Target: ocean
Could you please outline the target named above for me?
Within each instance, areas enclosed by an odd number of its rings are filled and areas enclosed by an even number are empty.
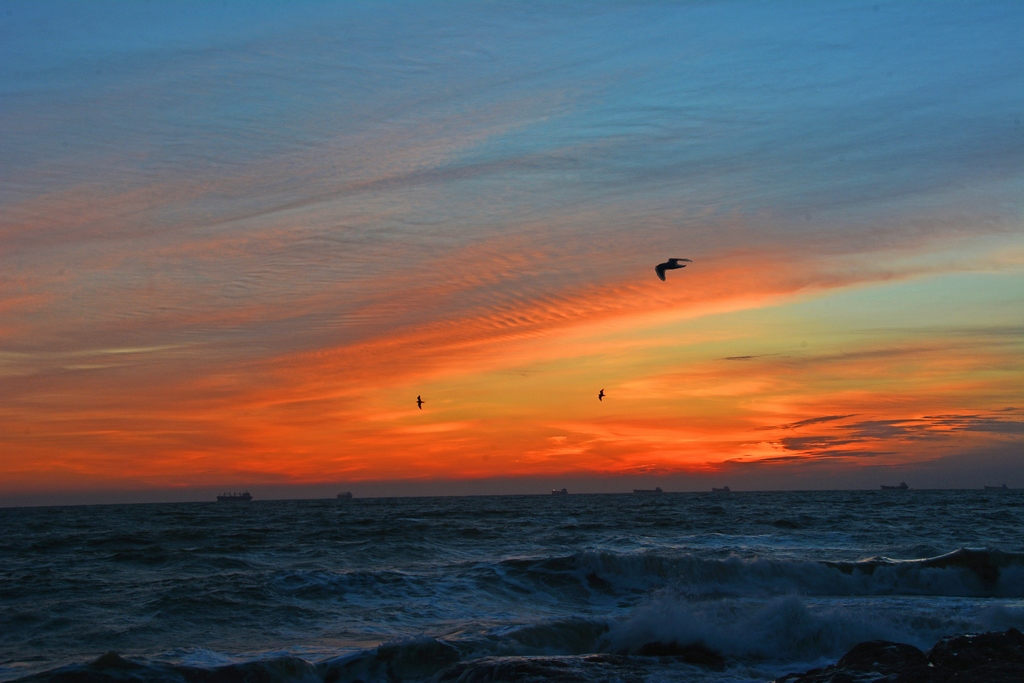
[[[907,491],[756,492],[394,498],[0,508],[0,680],[42,680],[60,672],[60,680],[221,681],[541,681],[760,681],[834,661],[857,642],[885,638],[927,648],[944,635],[1024,626],[1024,491]]]

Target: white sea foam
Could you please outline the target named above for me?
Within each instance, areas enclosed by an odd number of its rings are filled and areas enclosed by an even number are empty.
[[[895,511],[872,492],[801,493],[735,495],[709,506],[705,496],[666,495],[652,502],[628,496],[581,496],[553,503],[533,497],[355,501],[345,507],[346,523],[338,524],[338,505],[312,501],[279,501],[235,513],[212,505],[113,506],[104,508],[2,510],[8,535],[1,547],[0,682],[59,669],[120,672],[118,660],[99,656],[111,650],[142,666],[138,676],[167,681],[184,667],[235,677],[254,672],[278,682],[323,678],[332,670],[340,680],[421,680],[449,665],[479,675],[521,665],[535,673],[561,668],[600,679],[624,661],[621,678],[727,681],[761,680],[833,660],[859,641],[880,637],[926,647],[953,633],[1024,628],[1024,553],[1018,537],[1024,506],[1017,493],[1001,494],[999,516],[989,515],[994,503],[985,492],[920,492]],[[724,658],[725,671],[638,653],[655,642],[683,647],[700,643]],[[851,520],[843,537],[832,534],[826,516]],[[969,542],[988,548],[948,552]],[[39,527],[47,529],[44,549],[37,548]],[[777,524],[781,508],[793,524]]]
[[[601,648],[613,652],[636,652],[642,645],[653,642],[674,643],[682,645],[700,643],[730,658],[779,662],[808,661],[837,657],[859,642],[878,639],[909,643],[926,649],[943,636],[964,632],[1024,627],[1024,610],[1001,607],[979,607],[974,600],[910,598],[900,601],[855,598],[844,600],[810,600],[790,595],[763,600],[734,599],[693,602],[665,590],[628,616],[613,623],[601,642]]]
[[[690,554],[674,557],[650,553],[583,552],[574,558],[578,575],[608,583],[621,590],[638,589],[645,590],[669,585],[692,596],[782,595],[791,593],[816,596],[900,595],[1024,597],[1024,556],[996,551],[974,551],[962,550],[945,556],[914,561],[894,561],[883,558],[854,562],[828,562],[757,557],[748,559],[732,556],[722,559],[702,557]]]

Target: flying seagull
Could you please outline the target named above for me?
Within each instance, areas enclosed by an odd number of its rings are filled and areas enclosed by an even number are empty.
[[[417,401],[418,408],[422,410],[422,406],[425,402],[418,394],[416,403]]]
[[[662,281],[666,281],[665,271],[674,269],[685,268],[686,266],[682,262],[693,262],[687,258],[670,258],[667,262],[659,264],[654,268],[658,276]]]
[[[603,388],[602,388],[599,393],[598,396],[599,401],[603,401],[603,398],[605,394]]]

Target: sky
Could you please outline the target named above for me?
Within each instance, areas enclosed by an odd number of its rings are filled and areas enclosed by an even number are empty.
[[[872,488],[905,480],[914,488],[1024,486],[1024,4],[1017,2],[493,2],[9,2],[0,15],[0,505],[141,500],[207,500],[214,491],[249,489],[257,498],[359,495],[609,492],[659,485],[667,490]],[[670,256],[693,259],[660,282],[652,267]]]

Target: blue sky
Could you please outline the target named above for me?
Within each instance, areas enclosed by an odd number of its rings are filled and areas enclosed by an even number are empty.
[[[776,474],[823,486],[852,485],[880,476],[850,453],[811,465],[817,455],[759,439],[759,427],[873,409],[878,419],[917,420],[931,414],[988,415],[1012,407],[1021,379],[1024,126],[1024,9],[1018,2],[656,3],[109,3],[9,2],[0,14],[0,125],[0,388],[0,435],[19,456],[4,476],[12,491],[187,490],[208,481],[302,487],[337,481],[390,482],[398,471],[410,490],[439,482],[580,477],[619,482],[634,477],[727,476],[725,462],[795,454],[805,469]],[[716,358],[796,353],[880,358],[894,349],[922,349],[915,362],[861,368],[836,384],[813,372],[791,387],[792,368],[762,361],[744,384]],[[1020,452],[1020,434],[998,430],[966,445],[953,432],[937,453]],[[887,453],[883,473],[932,462],[916,441],[893,439],[864,450]],[[733,392],[716,400],[674,393],[656,379],[697,372]],[[667,256],[689,256],[695,264],[661,286],[649,271]],[[590,415],[594,382],[634,398]],[[407,414],[408,398],[430,390],[432,412]],[[483,451],[501,451],[505,469],[479,458]],[[383,464],[366,453],[376,448],[392,454]]]

